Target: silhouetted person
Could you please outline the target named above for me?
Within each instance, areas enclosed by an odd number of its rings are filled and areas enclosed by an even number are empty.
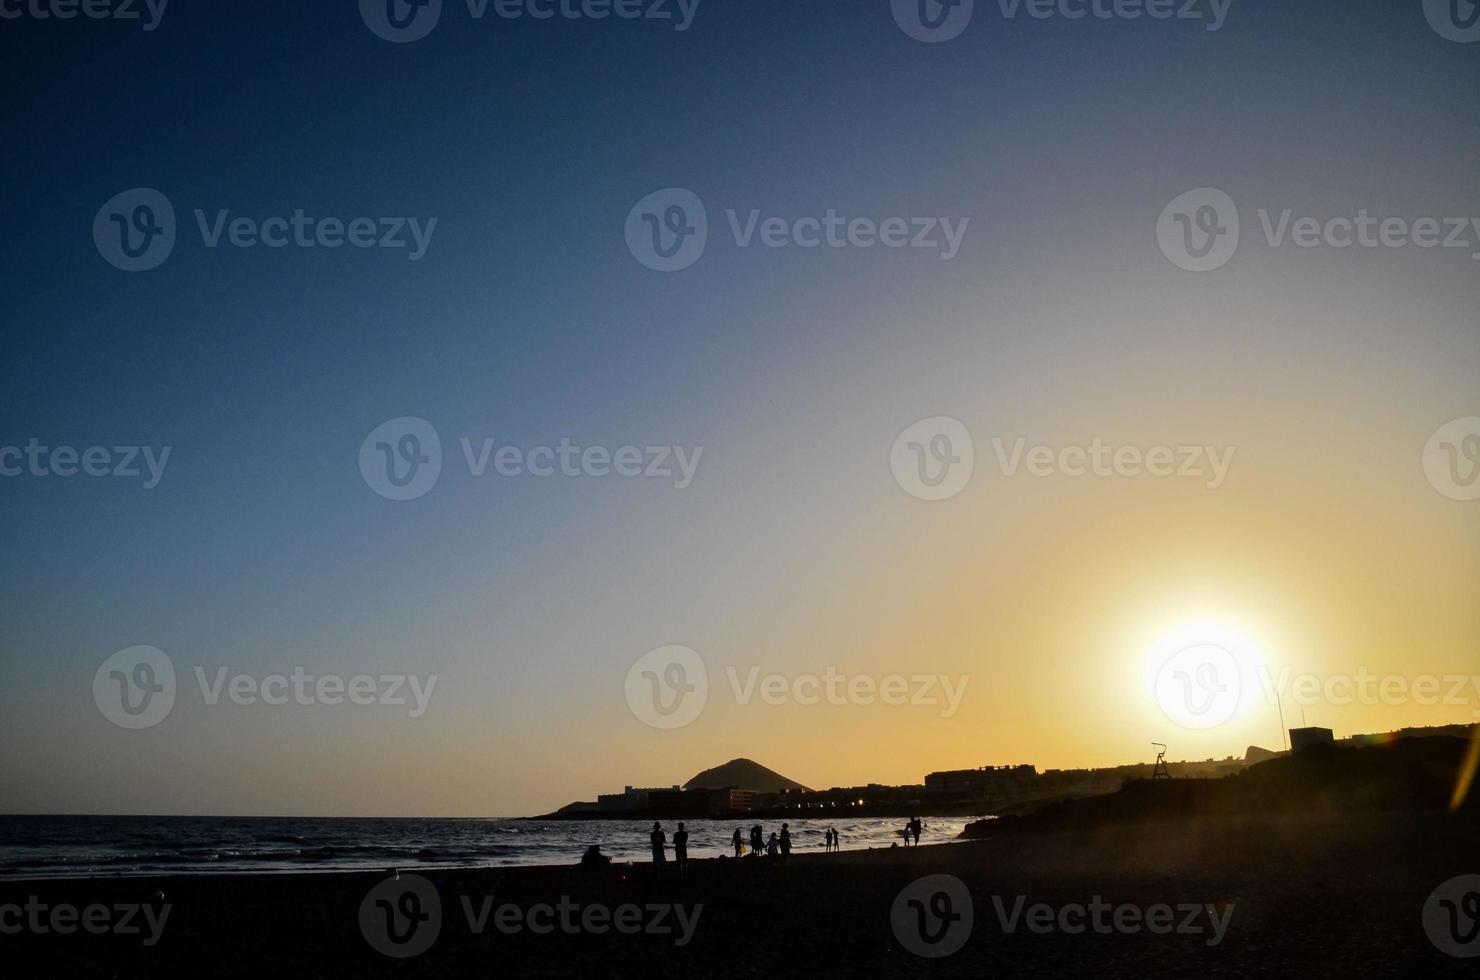
[[[741,830],[737,827],[734,832],[732,840],[734,851],[734,855],[737,859],[742,856],[743,846]]]
[[[605,870],[610,868],[611,859],[601,853],[599,845],[593,844],[588,847],[581,859],[580,866],[587,870]]]
[[[752,856],[760,856],[764,850],[764,841],[762,829],[760,825],[754,825],[751,829],[750,835],[751,843],[751,852]]]
[[[783,823],[779,839],[779,845],[781,854],[784,858],[789,857],[791,850],[791,839],[787,823]]]
[[[922,823],[918,817],[913,817],[911,821],[911,829],[914,845],[918,847],[922,828]]]
[[[766,852],[767,856],[774,857],[778,855],[779,851],[779,844],[778,835],[773,831],[766,846]]]
[[[666,836],[661,827],[660,823],[655,821],[650,836],[653,860],[654,864],[662,864],[665,860],[664,847],[666,840]]]
[[[684,823],[680,822],[673,837],[673,841],[676,863],[680,872],[685,872],[688,858],[687,851],[687,843],[688,837]]]

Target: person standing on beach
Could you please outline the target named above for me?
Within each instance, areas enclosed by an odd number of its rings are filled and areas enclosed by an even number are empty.
[[[673,840],[676,863],[680,872],[685,872],[687,864],[687,843],[688,837],[684,823],[680,822],[674,835]]]
[[[751,852],[752,856],[759,856],[763,853],[764,849],[763,831],[760,825],[754,825],[751,829],[750,835],[751,841]]]
[[[914,846],[919,846],[919,841],[922,829],[922,824],[918,816],[912,817],[910,826],[913,837]]]
[[[778,835],[773,831],[766,846],[766,854],[770,857],[774,857],[778,855],[779,847]]]
[[[737,859],[742,856],[743,845],[742,840],[741,830],[737,827],[734,832],[732,839],[734,851],[734,855]]]
[[[666,842],[666,836],[661,827],[660,823],[655,821],[650,837],[654,864],[663,864],[665,860],[664,846]]]
[[[779,839],[779,845],[782,858],[789,858],[791,850],[791,839],[787,823],[783,823]]]

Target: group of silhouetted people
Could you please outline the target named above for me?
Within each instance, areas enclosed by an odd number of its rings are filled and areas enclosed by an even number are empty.
[[[754,825],[749,833],[750,856],[773,856],[789,857],[792,847],[792,840],[788,824],[783,823],[780,831],[771,833],[769,839],[765,838],[761,825]],[[732,836],[732,843],[735,858],[741,857],[744,849],[741,829],[736,828]]]
[[[679,822],[673,837],[674,860],[681,872],[686,870],[688,858],[687,850],[688,836],[684,822]],[[650,835],[650,840],[654,864],[663,864],[665,860],[665,850],[666,836],[659,822],[655,821]]]
[[[779,832],[772,832],[767,839],[760,824],[751,827],[749,833],[749,855],[789,858],[793,843],[788,823],[783,823]],[[658,866],[667,862],[666,848],[668,838],[659,821],[654,821],[649,837],[653,863]],[[672,839],[674,861],[681,872],[687,870],[688,854],[688,835],[683,822],[679,822]],[[611,867],[611,858],[601,853],[600,846],[592,844],[581,859],[581,867],[588,869],[605,869]],[[840,833],[830,826],[824,833],[824,849],[829,852],[840,850]],[[912,818],[901,833],[909,844],[911,830],[917,845],[921,826],[919,818]],[[743,856],[745,842],[740,828],[736,828],[731,839],[736,859]]]
[[[905,825],[899,832],[903,839],[906,846],[910,846],[912,837],[914,846],[918,846],[923,824],[917,816],[912,816]]]

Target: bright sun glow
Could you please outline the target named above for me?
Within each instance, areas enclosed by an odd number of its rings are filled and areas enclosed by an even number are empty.
[[[1160,710],[1173,722],[1187,729],[1202,730],[1218,727],[1241,715],[1257,702],[1260,689],[1259,670],[1267,662],[1257,643],[1241,630],[1219,621],[1194,621],[1180,624],[1164,633],[1151,648],[1145,662],[1145,683]]]

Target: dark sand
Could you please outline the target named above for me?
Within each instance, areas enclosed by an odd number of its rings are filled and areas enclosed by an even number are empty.
[[[146,901],[161,888],[173,908],[158,945],[146,949],[138,936],[3,934],[0,947],[8,976],[561,977],[1021,977],[1477,976],[1480,959],[1451,959],[1431,945],[1421,923],[1422,904],[1437,885],[1458,874],[1480,872],[1480,847],[1475,819],[1430,812],[1318,816],[1248,816],[1020,836],[908,850],[796,855],[789,860],[694,860],[687,875],[640,864],[593,876],[571,867],[428,872],[442,897],[442,929],[430,951],[401,961],[373,952],[359,929],[360,900],[382,875],[346,874],[111,879],[0,883],[0,905],[29,899],[78,904]],[[678,948],[675,935],[505,934],[492,929],[473,935],[457,896],[468,895],[475,909],[492,889],[496,905],[572,902],[704,904],[690,944]],[[1234,903],[1225,940],[1209,947],[1210,934],[1032,934],[1003,934],[992,899],[995,894],[1010,908],[1019,894],[1032,903],[1088,903],[1096,894],[1112,904]],[[923,874],[953,874],[968,884],[974,904],[974,926],[964,948],[946,959],[924,960],[902,948],[891,927],[890,908],[899,890]]]

